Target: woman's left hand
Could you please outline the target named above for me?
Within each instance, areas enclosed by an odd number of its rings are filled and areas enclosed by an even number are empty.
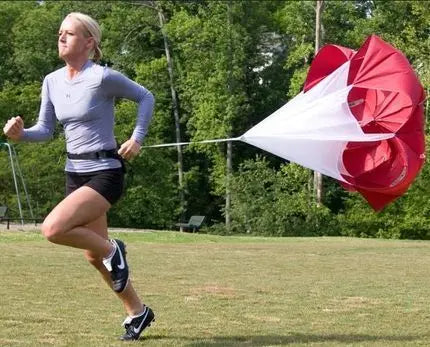
[[[123,158],[127,160],[133,159],[136,155],[137,156],[140,150],[141,146],[138,142],[131,138],[122,144],[119,150],[118,149],[118,154]]]

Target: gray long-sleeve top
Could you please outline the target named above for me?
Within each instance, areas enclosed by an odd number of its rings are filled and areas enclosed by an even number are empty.
[[[24,130],[22,141],[45,141],[52,137],[57,119],[64,126],[67,152],[77,154],[107,150],[116,148],[116,141],[114,135],[114,101],[116,97],[129,99],[138,103],[138,111],[136,124],[131,138],[141,143],[146,135],[153,111],[154,103],[154,97],[147,89],[129,79],[122,74],[112,69],[98,65],[89,60],[83,67],[79,74],[70,81],[66,74],[66,67],[56,70],[45,77],[42,88],[41,103],[38,121],[33,127]],[[93,160],[75,160],[67,159],[65,170],[69,172],[90,172],[121,167],[120,161],[108,158]]]

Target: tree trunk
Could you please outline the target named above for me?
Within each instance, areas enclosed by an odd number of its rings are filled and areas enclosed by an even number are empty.
[[[232,142],[228,140],[227,144],[227,148],[226,175],[226,191],[225,212],[225,220],[226,228],[227,232],[230,232],[231,222],[231,217],[230,213],[231,205],[231,192],[230,185],[232,170]]]
[[[321,39],[320,35],[321,31],[321,15],[323,8],[323,0],[316,0],[316,13],[315,36],[315,55],[317,54],[321,46]],[[323,179],[321,173],[314,171],[314,192],[316,200],[317,206],[321,206],[322,202],[323,190],[322,185]]]
[[[163,36],[165,51],[168,67],[169,79],[171,92],[173,112],[174,116],[175,126],[176,143],[181,143],[180,117],[179,116],[179,107],[177,99],[177,94],[174,83],[173,63],[170,51],[169,43],[167,35],[164,27],[165,23],[165,19],[163,11],[160,5],[157,2],[156,8],[158,13],[160,28]],[[179,193],[181,220],[182,222],[184,220],[185,204],[184,188],[183,175],[183,160],[182,147],[177,144],[178,175]],[[182,226],[179,231],[183,231]]]
[[[227,232],[230,232],[231,224],[231,216],[230,212],[231,206],[231,193],[230,184],[232,172],[232,142],[228,140],[227,144],[226,163],[226,185],[225,208],[225,225]],[[233,1],[229,0],[228,5],[228,21],[229,43],[229,53],[228,51],[230,65],[229,68],[228,84],[227,86],[230,96],[233,90],[232,85],[233,82],[232,79],[233,50],[232,37],[231,31],[232,29],[232,2]],[[228,134],[230,138],[232,134]]]

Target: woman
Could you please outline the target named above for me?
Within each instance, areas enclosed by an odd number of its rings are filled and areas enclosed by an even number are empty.
[[[24,123],[20,116],[11,118],[4,127],[4,133],[14,141],[41,141],[49,139],[54,132],[56,120],[60,121],[64,128],[67,148],[66,175],[66,197],[51,211],[42,224],[42,233],[51,242],[85,250],[85,255],[89,262],[94,265],[122,301],[128,316],[124,323],[126,331],[121,340],[137,340],[142,332],[154,319],[154,313],[150,308],[142,304],[129,279],[129,274],[124,243],[119,240],[108,240],[106,213],[120,197],[123,190],[123,159],[131,159],[138,154],[152,116],[154,99],[148,90],[125,77],[117,71],[95,64],[90,58],[98,61],[101,57],[100,44],[101,34],[100,27],[94,19],[82,13],[69,13],[60,26],[58,41],[59,56],[65,63],[65,67],[55,71],[46,76],[43,83],[40,113],[37,124],[30,128],[24,130]],[[132,135],[117,151],[113,132],[114,120],[114,97],[123,97],[137,102],[139,106],[136,125]]]

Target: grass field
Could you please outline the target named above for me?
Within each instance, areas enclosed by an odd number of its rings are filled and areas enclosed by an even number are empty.
[[[399,346],[430,345],[430,242],[341,238],[281,238],[226,237],[168,232],[112,233],[127,242],[133,281],[138,291],[156,313],[156,322],[136,345],[158,346]],[[80,250],[50,244],[36,232],[0,232],[0,346],[122,346],[117,338],[122,332],[121,324],[124,316],[121,304],[95,271],[85,261]]]

